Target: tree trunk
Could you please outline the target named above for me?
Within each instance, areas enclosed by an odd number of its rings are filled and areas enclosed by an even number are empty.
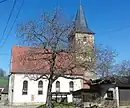
[[[54,76],[54,65],[55,65],[56,53],[54,52],[52,53],[52,61],[50,62],[50,72],[51,74],[50,73],[49,82],[48,82],[47,98],[46,98],[46,108],[53,108],[53,105],[52,105],[52,95],[51,95],[51,91],[52,91],[53,77]],[[54,51],[54,50],[53,50]]]
[[[50,78],[49,80],[47,93],[46,104],[46,108],[53,108],[52,103],[52,94],[51,96],[52,86],[53,80]]]

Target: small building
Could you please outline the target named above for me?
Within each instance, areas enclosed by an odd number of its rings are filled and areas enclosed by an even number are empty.
[[[88,89],[81,89],[73,92],[73,102],[76,103],[79,108],[86,108],[92,106],[100,106],[100,107],[104,105],[105,105],[105,101],[108,100],[112,105],[112,102],[116,100],[117,97],[116,92],[116,88],[115,83],[111,80],[112,81],[105,79],[106,80],[99,79],[91,81],[90,88]]]
[[[2,102],[7,101],[8,97],[8,84],[1,84],[0,87],[0,102]]]
[[[130,76],[126,76],[128,77],[122,77],[118,78],[116,82],[116,86],[118,87],[117,91],[119,96],[118,98],[118,102],[119,106],[130,106]]]
[[[80,108],[82,106],[84,108],[92,106],[100,106],[104,107],[102,108],[110,106],[109,108],[114,107],[114,108],[119,107],[125,107],[130,106],[130,76],[125,77],[127,76],[121,77],[117,76],[115,77],[111,77],[99,79],[91,81],[90,88],[91,89],[81,89],[73,92],[73,102],[77,104]]]
[[[100,98],[100,91],[99,91],[96,89],[91,87],[90,89],[81,89],[73,92],[73,103],[79,108],[83,108],[92,106],[98,104],[95,102],[99,95]]]

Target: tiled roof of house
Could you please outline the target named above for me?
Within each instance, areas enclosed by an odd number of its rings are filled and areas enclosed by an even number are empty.
[[[49,74],[50,70],[50,62],[47,60],[51,57],[49,53],[44,50],[40,48],[29,47],[23,46],[13,46],[12,49],[11,66],[11,73],[17,73],[22,74],[20,73],[29,74]],[[70,59],[68,55],[69,54],[66,54],[62,52],[60,53],[56,56],[55,71],[56,73],[60,72],[60,70],[65,70],[65,74],[79,75],[83,75],[83,73],[82,69],[78,69],[76,68],[70,70],[69,68],[71,67],[71,61],[68,59]]]

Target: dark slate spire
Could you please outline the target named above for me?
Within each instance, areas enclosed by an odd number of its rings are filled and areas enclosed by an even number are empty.
[[[80,6],[77,12],[76,18],[75,21],[75,32],[79,32],[86,33],[94,34],[89,28],[86,20],[84,12],[82,7],[81,0],[80,1]]]

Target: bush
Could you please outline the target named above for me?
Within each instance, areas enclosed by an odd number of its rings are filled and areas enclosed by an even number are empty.
[[[55,108],[76,108],[74,104],[70,103],[60,102],[62,103],[53,103],[54,107]],[[39,108],[45,108],[45,105],[40,105],[42,106],[36,107]]]

